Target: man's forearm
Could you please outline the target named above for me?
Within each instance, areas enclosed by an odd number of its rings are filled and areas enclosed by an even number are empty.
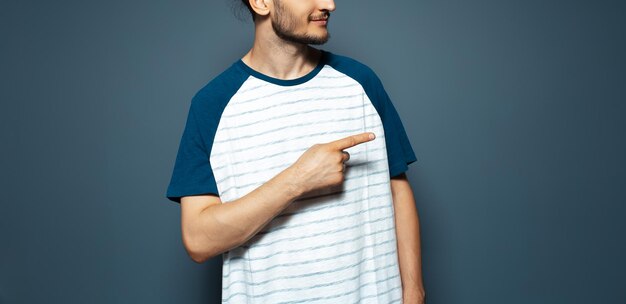
[[[289,168],[281,172],[265,183],[244,196],[232,201],[210,206],[201,212],[194,223],[195,231],[201,231],[201,235],[195,236],[196,244],[195,248],[202,248],[196,254],[202,256],[201,260],[205,260],[243,244],[255,235],[283,210],[302,194],[300,188],[293,182],[295,173]]]
[[[392,191],[394,206],[396,226],[396,232],[398,247],[398,252],[403,290],[405,297],[423,297],[424,293],[421,264],[421,250],[420,239],[419,220],[414,197],[406,176],[402,175],[401,177],[392,179]]]

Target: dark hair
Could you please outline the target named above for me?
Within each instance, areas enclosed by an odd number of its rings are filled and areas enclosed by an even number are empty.
[[[251,15],[252,20],[254,23],[255,15],[255,14],[252,8],[251,7],[249,0],[242,0],[243,4],[247,7]]]

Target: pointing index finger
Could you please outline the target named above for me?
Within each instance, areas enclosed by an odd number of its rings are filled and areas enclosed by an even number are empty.
[[[354,135],[330,142],[331,145],[336,149],[341,150],[349,148],[357,145],[363,143],[373,140],[375,138],[375,134],[371,132],[365,132],[358,134]]]

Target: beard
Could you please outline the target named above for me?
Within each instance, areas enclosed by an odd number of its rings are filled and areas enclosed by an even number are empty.
[[[317,36],[305,34],[297,34],[292,31],[298,23],[298,18],[287,11],[279,0],[275,0],[274,2],[276,10],[275,9],[275,14],[271,19],[271,24],[276,35],[284,40],[297,43],[319,45],[326,43],[330,37],[328,31],[326,35]]]

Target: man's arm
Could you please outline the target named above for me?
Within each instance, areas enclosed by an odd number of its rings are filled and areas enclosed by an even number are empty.
[[[227,203],[222,203],[219,197],[210,195],[186,196],[181,198],[181,224],[184,245],[188,253],[195,262],[201,263],[217,255],[243,244],[257,233],[269,222],[298,197],[302,194],[301,189],[294,183],[295,173],[290,166],[259,187],[242,197]]]
[[[344,149],[373,140],[375,136],[370,132],[365,132],[326,143],[313,145],[302,154],[296,162],[260,186],[244,196],[226,203],[222,203],[218,196],[204,195],[185,196],[181,198],[181,222],[184,246],[194,261],[200,263],[223,252],[239,246],[247,241],[255,235],[292,202],[296,199],[317,189],[337,186],[343,183],[345,178],[344,171],[344,162],[349,159],[349,154],[343,153]]]
[[[391,187],[395,212],[396,230],[401,277],[403,292],[404,303],[423,303],[425,292],[423,285],[421,266],[421,251],[420,240],[419,219],[412,190],[405,173],[403,173],[395,177],[391,178]]]

